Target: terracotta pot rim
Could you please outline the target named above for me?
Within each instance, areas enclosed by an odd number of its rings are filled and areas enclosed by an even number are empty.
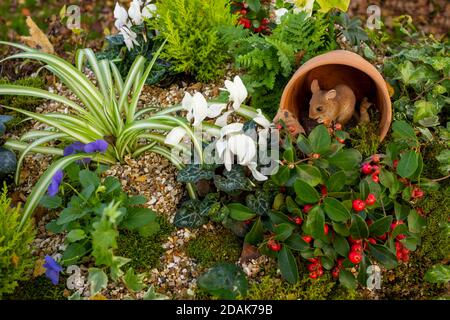
[[[389,92],[385,80],[375,67],[361,56],[353,52],[345,50],[334,50],[312,58],[305,63],[295,72],[295,73],[285,88],[280,103],[280,109],[284,109],[288,95],[291,95],[298,81],[303,79],[303,78],[309,71],[325,65],[343,65],[352,67],[368,75],[375,83],[377,91],[377,95],[381,98],[382,104],[381,106],[376,106],[379,108],[381,115],[379,136],[382,141],[388,133],[392,119],[392,107]]]

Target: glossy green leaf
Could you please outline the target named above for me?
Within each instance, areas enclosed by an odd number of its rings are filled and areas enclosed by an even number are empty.
[[[326,213],[331,220],[338,222],[345,222],[351,219],[351,215],[348,209],[338,200],[334,198],[330,197],[326,197],[323,201],[323,208]]]
[[[295,284],[298,280],[299,277],[297,264],[294,256],[291,251],[287,246],[283,246],[278,255],[278,266],[284,279],[290,283]]]

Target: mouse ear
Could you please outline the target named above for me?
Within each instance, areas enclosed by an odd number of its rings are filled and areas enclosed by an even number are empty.
[[[330,100],[336,98],[337,93],[336,90],[331,90],[327,92],[325,97],[326,97],[327,100]]]
[[[311,89],[312,93],[316,93],[316,92],[320,91],[320,87],[317,79],[314,79],[311,84]]]

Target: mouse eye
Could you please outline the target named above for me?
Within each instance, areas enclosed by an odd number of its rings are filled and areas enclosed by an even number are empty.
[[[323,107],[322,106],[318,106],[316,109],[317,112],[319,112],[323,111]]]

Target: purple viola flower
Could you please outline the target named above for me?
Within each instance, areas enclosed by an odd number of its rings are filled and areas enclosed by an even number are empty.
[[[106,152],[106,151],[108,147],[108,143],[104,140],[100,140],[102,139],[89,143],[84,146],[84,151],[87,153],[101,152],[102,153]]]
[[[58,170],[54,175],[52,178],[51,184],[49,185],[48,190],[48,195],[53,197],[54,196],[58,193],[60,185],[62,182],[64,174],[62,170]]]
[[[63,269],[51,256],[47,255],[45,257],[45,262],[43,266],[46,270],[46,277],[49,278],[54,285],[57,285],[59,281],[59,273],[64,270]]]
[[[68,156],[84,150],[85,144],[77,141],[71,144],[64,149],[64,156]]]

